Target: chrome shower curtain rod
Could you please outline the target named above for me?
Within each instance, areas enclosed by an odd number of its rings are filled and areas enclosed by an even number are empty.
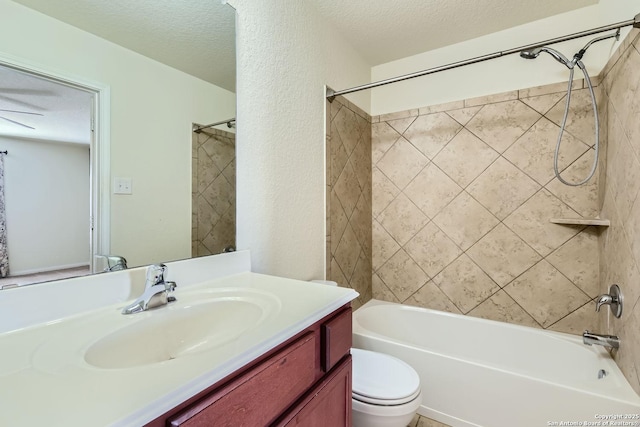
[[[437,73],[443,71],[477,63],[528,50],[548,45],[579,38],[628,26],[633,26],[640,29],[640,12],[633,19],[567,35],[540,42],[476,57],[408,74],[346,89],[337,91],[327,88],[326,98],[331,102],[338,96],[374,88],[385,85]]]
[[[226,124],[228,128],[232,128],[232,123],[235,123],[236,119],[232,118],[233,119],[230,119],[202,126],[198,126],[194,125],[193,132],[200,133],[204,129],[224,124]]]

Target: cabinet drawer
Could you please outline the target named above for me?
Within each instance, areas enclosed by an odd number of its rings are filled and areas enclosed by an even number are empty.
[[[350,307],[345,309],[322,325],[321,329],[322,345],[322,359],[321,359],[323,371],[327,372],[341,360],[345,355],[349,353],[352,343],[352,312]]]
[[[221,426],[245,427],[265,426],[274,421],[290,404],[301,396],[314,382],[314,368],[316,364],[316,336],[312,333],[308,333],[267,360],[193,405],[187,408],[168,420],[167,425],[174,427],[210,427]]]

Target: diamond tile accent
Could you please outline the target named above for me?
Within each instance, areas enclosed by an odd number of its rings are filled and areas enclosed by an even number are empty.
[[[365,187],[367,183],[371,181],[372,168],[371,157],[371,147],[366,141],[362,140],[355,147],[349,160],[352,166],[361,189]]]
[[[372,209],[373,217],[377,218],[379,215],[400,192],[400,190],[376,167],[374,167],[372,173],[372,182],[373,188],[372,193]]]
[[[498,321],[517,324],[532,327],[541,327],[538,323],[503,290],[501,290],[485,301],[469,313],[470,316],[483,318]]]
[[[400,301],[404,301],[428,281],[428,277],[404,250],[400,250],[394,255],[376,272],[387,286]]]
[[[427,158],[421,153],[408,141],[405,138],[401,137],[387,152],[377,164],[378,167],[398,188],[403,189],[429,162]]]
[[[386,230],[380,225],[378,221],[373,220],[372,235],[373,233],[373,254],[372,261],[374,271],[378,270],[384,263],[400,249],[400,246]]]
[[[391,291],[377,274],[373,274],[372,282],[373,298],[384,301],[399,303],[400,302],[396,296]]]
[[[506,217],[540,189],[540,185],[538,184],[501,156],[467,188],[467,191],[477,200],[499,219],[504,219]]]
[[[350,162],[348,162],[339,177],[334,188],[337,196],[341,203],[347,217],[350,217],[355,207],[361,191],[356,174]]]
[[[432,163],[426,166],[405,189],[404,193],[423,211],[429,218],[432,218],[457,196],[463,189]]]
[[[492,214],[465,192],[463,192],[458,196],[433,219],[434,223],[452,240],[462,249],[466,250],[497,225],[499,222]]]
[[[520,238],[503,224],[500,224],[490,232],[471,248],[467,253],[475,263],[479,265],[501,288],[539,261],[542,258],[533,250]]]
[[[587,183],[577,187],[568,186],[562,183],[556,178],[546,186],[547,189],[583,217],[588,218],[596,218],[599,214],[598,191],[598,169]],[[574,163],[561,173],[561,177],[565,180],[572,183],[577,183],[583,181],[589,174],[592,168],[594,156],[594,151],[590,149]]]
[[[540,118],[540,114],[523,103],[517,100],[513,100],[494,104],[486,104],[465,127],[498,152],[502,153],[514,142],[520,137]]]
[[[549,327],[549,329],[554,331],[577,335],[581,335],[584,330],[598,330],[597,319],[593,314],[594,310],[594,305],[593,301],[588,301],[586,304],[558,321]]]
[[[405,301],[406,304],[426,308],[460,314],[460,312],[456,306],[449,299],[432,281],[429,281]]]
[[[373,164],[376,164],[401,136],[398,132],[393,129],[387,122],[381,122],[372,124],[371,136],[372,146],[372,158]]]
[[[329,205],[330,211],[329,213],[330,217],[330,236],[333,237],[331,241],[331,253],[335,253],[337,246],[348,223],[348,218],[334,190],[330,192],[330,201]]]
[[[554,178],[553,165],[554,153],[560,128],[545,118],[542,118],[503,154],[507,159],[542,185],[545,185]],[[588,150],[588,146],[569,134],[565,132],[559,155],[559,170],[563,170]]]
[[[396,130],[399,134],[403,134],[406,130],[416,119],[416,117],[407,117],[409,118],[405,118],[388,121],[387,123]]]
[[[578,226],[560,225],[549,222],[550,218],[575,218],[580,216],[547,190],[542,189],[504,220],[504,224],[512,230],[529,245],[542,255],[546,256],[556,249],[580,231],[582,227]]]
[[[459,256],[462,252],[453,241],[448,238],[436,225],[431,222],[416,234],[404,247],[406,251],[418,264],[429,277],[433,277]]]
[[[467,313],[495,293],[501,288],[469,258],[466,254],[463,254],[441,272],[433,278],[433,281],[463,313]]]
[[[544,327],[550,326],[561,318],[585,304],[590,298],[581,291],[548,262],[544,259],[503,289],[538,322]]]
[[[408,140],[419,150],[429,158],[433,158],[460,130],[463,127],[445,113],[435,113],[433,114],[419,116],[404,133],[404,137]]]
[[[362,249],[350,224],[347,224],[346,228],[335,252],[335,258],[347,280],[349,280],[355,268],[361,249]]]
[[[341,108],[332,122],[335,126],[349,156],[360,139],[360,129],[354,112],[347,108]]]
[[[334,124],[331,127],[331,133],[329,145],[330,157],[330,174],[329,179],[330,185],[335,186],[336,182],[347,162],[349,157]]]
[[[462,129],[456,136],[434,159],[433,162],[460,186],[464,188],[469,184],[487,168],[499,155],[485,143],[465,129]]]
[[[473,117],[483,106],[476,106],[474,107],[470,107],[454,110],[447,111],[446,113],[455,120],[463,126],[467,124]]]
[[[380,223],[399,244],[403,245],[407,242],[423,227],[428,223],[428,219],[404,194],[400,194],[382,213],[378,218]]]
[[[561,101],[566,95],[566,91],[564,92],[559,92],[548,94],[529,97],[519,99],[524,103],[538,112],[543,115],[547,113],[550,109]],[[560,103],[564,105],[564,101]]]
[[[571,106],[567,120],[566,126],[565,130],[591,147],[595,142],[595,123],[593,113],[593,108],[589,89],[573,90],[571,96]],[[553,107],[545,116],[559,126],[561,123],[565,108],[565,102],[560,102]]]
[[[599,283],[598,279],[599,271],[598,242],[597,231],[587,228],[567,242],[547,257],[546,260],[548,261],[590,297],[595,299],[599,294]]]

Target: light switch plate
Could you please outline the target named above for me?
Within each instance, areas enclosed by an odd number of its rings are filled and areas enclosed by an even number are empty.
[[[128,195],[132,194],[132,178],[115,177],[114,180],[114,187],[113,194],[124,194]]]

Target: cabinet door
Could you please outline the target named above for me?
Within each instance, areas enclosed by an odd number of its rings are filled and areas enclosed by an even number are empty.
[[[351,399],[352,373],[351,356],[347,356],[321,383],[310,392],[304,400],[290,411],[288,415],[275,425],[279,427],[351,427],[351,417],[352,403]]]
[[[314,383],[314,368],[316,364],[316,336],[310,332],[255,368],[224,386],[195,404],[187,408],[168,420],[167,425],[173,427],[253,427],[269,425]]]

